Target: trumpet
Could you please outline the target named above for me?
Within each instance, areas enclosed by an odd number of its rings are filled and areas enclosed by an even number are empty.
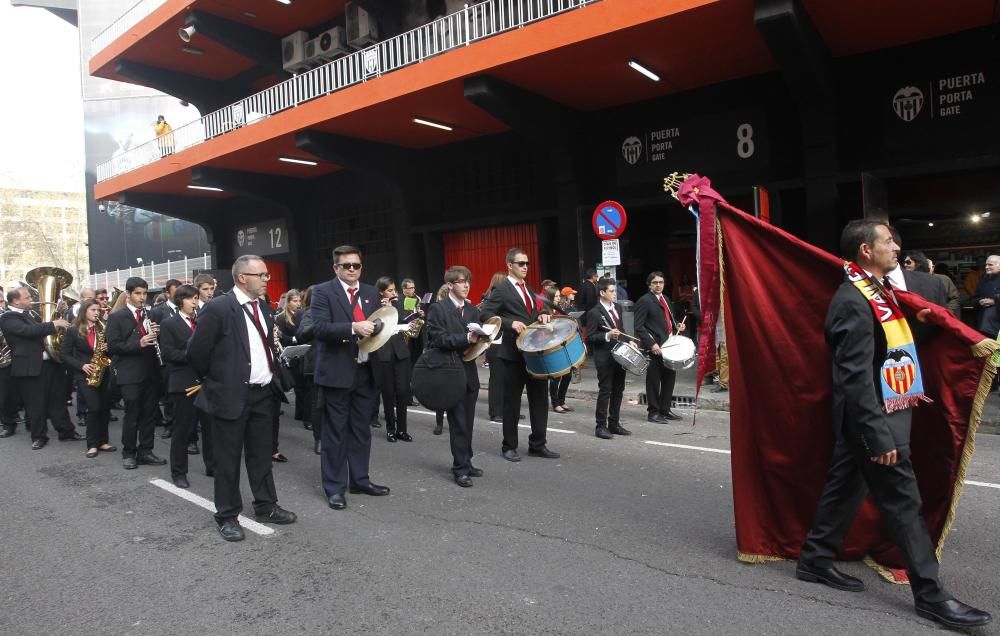
[[[143,312],[143,327],[147,334],[153,334],[158,338],[159,326],[152,322],[149,318],[145,310]],[[154,349],[160,366],[164,366],[164,362],[158,339],[154,340]]]

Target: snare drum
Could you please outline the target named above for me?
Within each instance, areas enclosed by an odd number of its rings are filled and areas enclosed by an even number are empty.
[[[661,346],[661,355],[667,367],[674,370],[680,370],[690,368],[694,363],[696,359],[696,350],[694,342],[691,338],[681,335],[676,334],[669,337]]]
[[[649,361],[633,342],[619,342],[612,348],[612,356],[615,361],[627,371],[635,375],[643,376],[648,368]]]
[[[528,374],[535,378],[544,379],[557,378],[567,374],[573,369],[583,364],[586,355],[586,351],[575,320],[569,317],[552,317],[550,324],[532,323],[517,337],[516,345],[523,355]]]

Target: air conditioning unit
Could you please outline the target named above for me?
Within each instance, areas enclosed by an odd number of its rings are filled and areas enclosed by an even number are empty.
[[[349,52],[345,28],[338,26],[321,33],[318,37],[307,41],[306,46],[306,57],[309,62],[323,62],[335,59]]]
[[[355,2],[348,2],[345,6],[345,18],[348,44],[358,50],[379,41],[379,30],[376,17],[360,6]]]
[[[304,31],[297,31],[282,38],[282,57],[283,69],[288,72],[295,72],[307,67],[306,62],[306,45],[308,41],[308,33]]]

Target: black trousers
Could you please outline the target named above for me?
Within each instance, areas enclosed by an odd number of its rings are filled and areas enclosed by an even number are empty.
[[[651,355],[646,377],[646,387],[647,409],[649,415],[664,414],[668,413],[671,409],[676,376],[676,371],[666,366],[661,356]]]
[[[572,372],[558,378],[549,379],[549,388],[551,405],[552,407],[564,405],[568,388],[572,378]]]
[[[62,365],[51,361],[44,361],[40,375],[31,377],[18,377],[18,386],[25,400],[26,422],[33,440],[48,439],[48,420],[52,423],[60,438],[72,436],[75,432],[65,401],[65,370]]]
[[[122,429],[122,454],[126,457],[153,452],[155,427],[159,417],[159,376],[139,384],[118,384],[124,403],[124,413]]]
[[[598,427],[607,426],[612,428],[620,425],[620,410],[623,398],[626,370],[612,360],[602,364],[595,364],[598,377],[598,395],[596,405],[596,423]]]
[[[453,460],[452,471],[454,475],[468,475],[471,468],[473,427],[475,412],[475,407],[479,393],[478,389],[466,391],[463,400],[447,412],[450,443]]]
[[[85,420],[87,413],[87,401],[81,397],[81,387],[87,386],[85,378],[78,375],[74,374],[74,387],[77,393],[76,408],[77,420]],[[107,370],[106,369],[105,376],[109,376],[111,371]]]
[[[371,439],[370,423],[373,416],[376,390],[370,363],[358,365],[353,388],[341,389],[326,387],[316,387],[320,391],[323,407],[321,449],[321,470],[324,490],[327,496],[344,493],[349,485],[362,486],[370,483],[369,470]]]
[[[192,430],[197,428],[198,409],[194,406],[194,397],[189,397],[183,393],[174,393],[167,396],[172,407],[174,431],[170,443],[170,455],[169,460],[172,477],[187,475],[188,470],[188,458],[187,449]],[[204,431],[205,446],[211,448],[210,435]]]
[[[86,435],[88,448],[96,448],[109,442],[108,426],[110,415],[109,373],[106,369],[102,384],[98,387],[92,387],[88,385],[85,379],[79,379],[77,383],[77,393],[78,403],[84,403],[86,414]]]
[[[312,378],[306,378],[297,366],[292,366],[291,369],[294,385],[294,396],[295,402],[294,419],[301,421],[309,421],[310,413],[307,395],[308,390],[307,386]]]
[[[899,448],[899,460],[895,466],[881,466],[869,460],[862,449],[852,447],[842,439],[837,442],[813,525],[801,549],[800,560],[818,567],[830,567],[840,548],[866,496],[870,492],[883,520],[905,557],[912,592],[916,600],[937,602],[951,598],[938,579],[939,566],[930,537],[921,513],[922,503],[909,455],[909,446]]]
[[[411,400],[411,391],[410,386],[411,368],[409,359],[394,360],[387,362],[372,360],[372,368],[384,407],[387,432],[407,433],[407,409]]]
[[[318,387],[313,382],[314,375],[305,376],[305,390],[303,395],[305,410],[304,415],[306,416],[303,421],[311,424],[314,441],[321,441],[321,437],[323,417],[323,410],[320,398],[321,394]]]
[[[16,378],[11,377],[11,368],[9,365],[0,369],[0,423],[4,429],[15,430],[18,415],[14,397],[16,394]]]
[[[529,449],[537,449],[546,446],[547,424],[547,380],[530,378],[523,361],[500,360],[504,368],[503,429],[502,450],[518,449],[518,427],[520,415],[522,393],[527,389],[531,433],[528,441]]]
[[[505,366],[503,361],[497,356],[493,346],[486,352],[486,359],[489,364],[489,374],[488,393],[489,415],[489,419],[501,419],[503,416],[504,406],[504,372]]]
[[[237,517],[243,509],[240,487],[241,459],[245,455],[245,465],[252,494],[255,515],[268,514],[277,504],[276,490],[272,473],[271,446],[271,428],[274,411],[278,408],[276,395],[270,386],[258,387],[250,386],[242,413],[234,421],[214,417],[211,425],[215,466],[214,493],[217,511],[215,517],[219,523]]]

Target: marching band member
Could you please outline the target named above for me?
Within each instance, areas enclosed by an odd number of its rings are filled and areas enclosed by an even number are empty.
[[[407,409],[410,404],[410,382],[411,372],[410,353],[407,341],[401,333],[397,333],[375,352],[372,368],[385,410],[386,426],[386,437],[389,442],[402,441],[411,442],[413,438],[407,431]],[[380,277],[376,282],[375,287],[381,298],[382,306],[395,306],[398,313],[400,325],[405,321],[406,313],[398,302],[395,281],[389,277]]]
[[[112,452],[118,449],[109,444],[108,426],[110,414],[110,395],[109,388],[111,372],[109,368],[99,369],[94,364],[94,355],[98,340],[104,337],[104,327],[98,323],[101,309],[99,302],[93,299],[81,301],[78,308],[77,316],[63,338],[60,351],[62,362],[73,372],[77,387],[77,398],[86,404],[86,431],[87,445],[86,458],[96,458],[99,452]],[[98,373],[103,375],[97,387],[89,385],[89,379]]]
[[[637,300],[635,307],[635,331],[640,340],[640,346],[651,353],[646,379],[647,418],[649,422],[661,423],[672,420],[678,420],[682,418],[671,410],[676,371],[666,366],[661,354],[660,347],[674,332],[675,328],[679,333],[685,331],[686,325],[677,323],[674,318],[670,303],[664,294],[665,277],[662,272],[654,271],[646,278],[649,292]]]
[[[431,305],[427,322],[429,348],[463,352],[469,345],[478,342],[479,336],[468,331],[468,324],[480,321],[480,312],[468,299],[472,277],[470,270],[462,266],[453,266],[446,271],[444,279],[449,291],[447,298]],[[479,389],[479,382],[476,360],[463,363],[467,381],[464,399],[447,412],[451,450],[453,457],[452,470],[455,482],[462,487],[469,487],[473,485],[471,477],[480,477],[484,472],[471,464],[473,424]]]
[[[551,316],[538,313],[534,294],[527,286],[525,280],[529,264],[527,254],[521,248],[512,248],[507,252],[506,259],[508,274],[506,280],[493,288],[481,309],[482,320],[498,315],[502,320],[503,334],[498,353],[499,362],[504,366],[503,438],[502,449],[504,459],[517,463],[521,459],[517,451],[518,441],[518,425],[522,395],[527,387],[531,433],[529,437],[528,455],[547,458],[558,458],[559,454],[548,449],[546,445],[547,423],[547,380],[528,377],[523,357],[515,342],[518,335],[524,331],[530,323],[537,321],[547,325]]]
[[[213,298],[216,285],[214,277],[205,273],[201,273],[195,277],[192,284],[198,291],[198,297],[197,306],[198,310],[202,309],[206,303]]]
[[[554,412],[561,413],[566,413],[574,410],[565,404],[567,394],[569,385],[573,376],[573,373],[568,373],[558,378],[550,378],[548,382],[550,401]],[[547,313],[555,315],[557,309],[562,313],[568,313],[568,308],[566,308],[561,291],[556,286],[551,286],[545,289],[545,297],[549,304],[548,306],[556,309],[549,309]]]
[[[315,353],[312,317],[310,311],[313,290],[313,286],[309,286],[302,295],[302,307],[297,313],[296,323],[297,325],[296,338],[299,343],[311,345],[299,364],[304,379],[305,389],[303,398],[305,403],[304,422],[309,424],[306,428],[312,430],[314,441],[313,449],[315,454],[320,455],[323,420],[323,409],[317,405],[317,388],[314,381],[315,365]]]
[[[371,286],[359,282],[362,266],[361,252],[358,248],[344,245],[333,250],[334,279],[314,286],[310,311],[313,321],[316,354],[315,383],[320,391],[323,408],[321,462],[323,486],[331,508],[338,510],[346,508],[345,490],[379,496],[389,495],[390,489],[372,482],[369,476],[371,433],[369,425],[374,411],[376,389],[368,355],[358,349],[358,338],[373,334],[376,325],[366,318],[381,305],[377,291]]]
[[[296,334],[302,314],[303,295],[298,289],[291,289],[286,292],[284,306],[275,318],[275,324],[278,328],[281,346],[288,347],[297,344]],[[306,395],[306,382],[299,366],[295,365],[291,368],[294,381],[295,410],[294,419],[301,421],[310,429],[310,414],[311,406]]]
[[[160,384],[160,364],[156,354],[157,336],[155,324],[151,331],[146,327],[145,303],[149,284],[140,277],[130,277],[126,282],[125,292],[121,295],[126,297],[125,306],[112,312],[108,319],[105,332],[109,354],[112,360],[114,374],[124,402],[125,412],[122,425],[123,467],[128,470],[137,468],[138,464],[163,465],[168,462],[153,453],[154,441],[154,429],[159,416],[158,403]]]
[[[198,297],[198,291],[191,285],[179,285],[175,290],[172,301],[178,311],[167,319],[160,327],[160,343],[162,356],[166,364],[167,392],[173,407],[175,429],[170,448],[170,462],[171,476],[175,485],[181,488],[189,488],[190,484],[187,478],[188,466],[188,439],[196,426],[197,414],[193,395],[189,396],[186,391],[198,384],[198,378],[188,361],[186,354],[187,344],[196,328],[195,310]],[[211,454],[210,429],[203,434],[206,457]]]
[[[598,396],[596,406],[596,437],[603,439],[612,439],[614,435],[630,435],[631,433],[620,425],[620,411],[625,385],[625,369],[614,360],[611,350],[622,334],[622,307],[616,302],[617,296],[616,280],[608,278],[597,280],[598,303],[586,313],[587,342],[590,347],[598,377]]]

